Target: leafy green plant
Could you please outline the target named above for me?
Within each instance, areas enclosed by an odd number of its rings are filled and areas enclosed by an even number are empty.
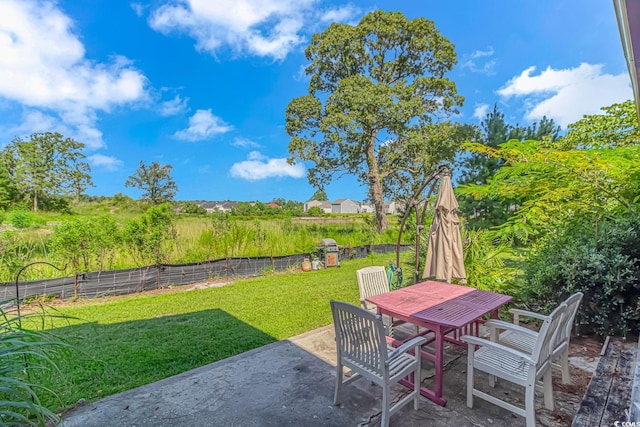
[[[620,218],[604,220],[596,227],[578,221],[568,224],[564,230],[546,238],[536,249],[528,261],[522,299],[529,302],[531,307],[547,312],[572,293],[579,291],[585,293],[577,318],[584,332],[594,332],[601,335],[625,335],[640,328],[640,213],[630,212]]]
[[[132,219],[126,222],[121,234],[121,239],[127,251],[132,255],[139,265],[151,263],[159,264],[167,261],[170,249],[176,237],[175,226],[175,215],[170,204],[166,203],[161,205],[151,207],[139,218]]]
[[[30,226],[33,221],[33,217],[31,213],[27,210],[20,209],[16,209],[10,211],[7,216],[7,222],[17,228],[26,228]]]
[[[467,279],[466,285],[480,289],[511,295],[515,292],[515,277],[518,270],[507,265],[507,261],[513,259],[515,255],[510,247],[499,240],[491,230],[473,230],[462,227],[461,232],[465,268]],[[415,248],[412,248],[403,255],[404,276],[405,280],[412,280],[415,274]],[[420,255],[418,271],[420,278],[424,269],[425,256],[427,252],[429,236],[429,232],[421,232],[420,237]]]
[[[33,380],[33,372],[46,372],[49,377],[51,371],[58,372],[54,356],[59,349],[66,347],[64,343],[45,331],[32,328],[43,322],[46,315],[42,313],[34,312],[27,314],[18,315],[16,311],[7,311],[0,309],[0,385],[0,425],[7,426],[25,425],[30,426],[44,426],[49,421],[57,422],[58,418],[52,411],[43,404],[41,399],[43,395],[47,395],[49,399],[54,395],[53,391],[39,384]],[[4,301],[1,306],[7,306]]]

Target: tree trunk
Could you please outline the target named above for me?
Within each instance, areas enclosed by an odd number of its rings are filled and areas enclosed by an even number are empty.
[[[34,190],[33,197],[33,212],[37,212],[38,199],[37,196],[37,191]]]
[[[371,136],[369,145],[367,148],[367,162],[369,169],[368,173],[369,181],[369,194],[375,210],[377,230],[380,233],[385,231],[388,227],[388,220],[385,211],[383,195],[381,178],[378,166],[375,149],[375,134]]]

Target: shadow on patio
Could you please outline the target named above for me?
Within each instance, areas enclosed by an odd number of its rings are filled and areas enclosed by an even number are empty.
[[[341,406],[332,405],[335,380],[335,348],[333,324],[293,338],[268,345],[161,381],[118,394],[79,408],[67,415],[62,423],[63,427],[116,425],[123,426],[213,426],[375,426],[380,424],[381,389],[363,379],[345,388]],[[473,409],[466,407],[466,350],[450,345],[446,350],[445,396],[449,399],[446,407],[441,407],[422,397],[418,411],[408,404],[390,419],[393,426],[507,426],[524,425],[524,419],[478,398]],[[571,424],[596,364],[599,348],[587,347],[581,339],[572,340],[571,363],[573,385],[561,386],[559,377],[554,376],[555,411],[542,409],[542,397],[536,399],[538,424],[542,426],[562,426]],[[523,391],[510,383],[499,382],[493,393],[508,401],[522,403]],[[477,387],[489,389],[486,375],[476,374]],[[429,363],[424,362],[423,380],[428,382],[433,373]],[[407,390],[398,386],[396,396]]]

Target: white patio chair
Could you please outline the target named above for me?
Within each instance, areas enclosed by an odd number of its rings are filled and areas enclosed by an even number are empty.
[[[383,266],[366,267],[356,271],[356,273],[359,289],[361,306],[371,312],[376,313],[377,309],[375,305],[367,301],[366,298],[388,292],[390,292],[390,287],[386,270]],[[394,327],[405,322],[400,320],[395,320],[383,314],[383,321],[385,325],[387,335],[394,336]],[[415,326],[416,335],[419,333],[419,327]]]
[[[552,342],[561,322],[563,315],[567,308],[564,302],[544,320],[536,339],[532,353],[525,353],[492,341],[468,335],[462,337],[468,344],[467,391],[467,406],[473,408],[474,395],[526,418],[526,427],[535,427],[535,389],[538,384],[538,380],[542,378],[545,408],[552,410],[554,406],[551,373]],[[516,406],[474,388],[474,375],[475,369],[489,374],[489,385],[493,388],[497,377],[519,385],[525,388],[524,408]]]
[[[385,336],[383,323],[381,317],[362,308],[348,303],[331,300],[330,302],[334,321],[337,351],[337,378],[334,401],[336,405],[340,403],[342,387],[360,378],[364,377],[381,386],[383,390],[382,407],[382,427],[388,426],[391,415],[411,400],[414,400],[414,409],[418,410],[418,401],[420,394],[420,368],[421,364],[420,347],[426,340],[422,337],[416,337],[397,348],[388,346]],[[413,391],[391,407],[391,387],[403,378],[413,375]],[[351,377],[343,380],[343,367],[351,369]],[[412,350],[413,354],[408,353]]]
[[[529,317],[541,320],[545,320],[548,316],[537,313],[519,309],[511,309],[510,312],[514,315],[513,324],[497,320],[490,320],[484,324],[490,329],[490,339],[495,342],[506,345],[526,353],[531,353],[534,347],[537,335],[535,331],[519,326],[519,321],[521,316]],[[563,302],[567,307],[552,346],[552,366],[561,371],[563,384],[569,384],[571,381],[568,361],[570,340],[576,314],[582,298],[583,294],[579,292],[572,295]]]

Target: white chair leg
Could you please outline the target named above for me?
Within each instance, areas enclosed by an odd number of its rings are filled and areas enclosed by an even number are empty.
[[[496,376],[494,375],[489,375],[489,386],[491,387],[495,387],[496,381]]]
[[[549,365],[549,368],[543,377],[544,407],[549,410],[554,410],[553,390],[552,385],[552,370]]]
[[[535,381],[534,384],[527,385],[525,393],[525,411],[526,427],[536,427],[535,416]]]
[[[468,357],[467,370],[467,405],[469,408],[473,408],[473,398],[474,376],[474,371],[473,360],[474,354],[472,345],[469,345]]]
[[[338,362],[337,371],[337,378],[334,397],[334,405],[338,405],[340,403],[341,393],[343,382],[343,368],[340,362]]]
[[[383,387],[382,411],[381,427],[389,427],[389,421],[390,391],[390,387],[388,384]]]
[[[568,348],[560,354],[559,360],[561,368],[562,379],[562,383],[565,384],[571,384],[571,380],[569,368],[568,355]]]

